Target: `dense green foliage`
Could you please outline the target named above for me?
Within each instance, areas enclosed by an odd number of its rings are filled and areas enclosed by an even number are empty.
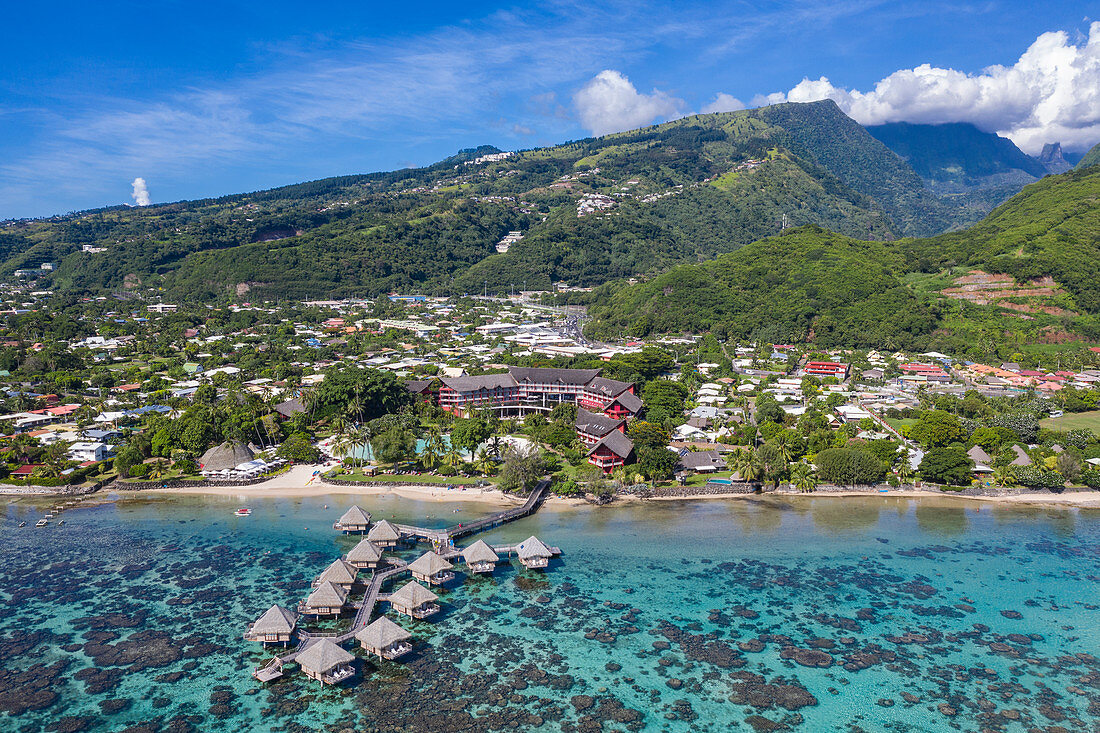
[[[427,168],[334,178],[254,193],[137,208],[116,207],[38,221],[17,222],[0,236],[0,275],[54,261],[59,269],[40,278],[44,286],[81,293],[161,288],[172,299],[200,301],[286,297],[368,295],[407,289],[446,293],[518,286],[547,287],[554,280],[596,284],[728,252],[789,225],[816,224],[855,237],[879,239],[941,231],[962,221],[951,206],[928,192],[911,168],[828,101],[691,117],[648,128],[519,153],[501,161],[466,165],[494,148],[471,149]],[[619,206],[607,212],[578,217],[577,200],[589,193],[613,197]],[[525,231],[526,237],[504,254],[496,254],[494,244],[510,230]],[[105,253],[82,252],[84,245],[107,248]]]
[[[815,464],[822,480],[839,485],[848,486],[863,484],[872,484],[882,480],[887,467],[870,452],[857,448],[831,448],[822,451],[815,456]]]
[[[646,283],[612,292],[608,289],[591,310],[594,335],[609,336],[624,334],[642,336],[654,332],[709,331],[721,337],[750,338],[765,331],[772,341],[805,340],[811,332],[821,345],[910,348],[935,326],[935,316],[897,277],[905,261],[898,250],[882,243],[857,241],[810,226],[753,243],[743,249],[703,264],[678,267]]]
[[[973,462],[968,456],[965,450],[959,447],[936,447],[926,453],[921,462],[918,469],[925,480],[932,482],[956,486],[964,486],[971,484],[972,476]]]
[[[1076,167],[1078,169],[1083,169],[1100,164],[1100,144],[1097,144],[1085,154],[1085,155],[1078,163]]]
[[[598,337],[686,331],[709,331],[721,337],[757,337],[779,341],[816,339],[821,345],[902,348],[934,347],[964,353],[975,347],[996,353],[995,345],[1014,338],[1026,342],[1038,340],[1046,330],[1065,331],[1100,340],[1100,278],[1095,277],[1095,264],[1100,259],[1100,166],[1043,179],[1027,188],[967,231],[893,243],[863,242],[809,226],[762,240],[702,264],[680,266],[648,281],[627,288],[612,284],[597,292],[589,331]],[[1038,307],[1026,320],[996,307],[943,299],[938,291],[952,282],[942,274],[950,268],[964,275],[969,269],[1008,274],[1024,286],[1036,279],[1049,278],[1065,292],[1058,291],[1060,310],[1049,316]]]

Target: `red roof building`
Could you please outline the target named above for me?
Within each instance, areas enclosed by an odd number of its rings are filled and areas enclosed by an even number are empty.
[[[810,361],[804,366],[804,371],[807,375],[822,376],[832,376],[842,380],[847,376],[848,366],[842,363],[827,361]]]

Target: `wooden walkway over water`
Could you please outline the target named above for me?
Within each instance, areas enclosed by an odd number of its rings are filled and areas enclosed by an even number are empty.
[[[352,605],[357,607],[356,614],[349,629],[343,632],[311,632],[303,630],[297,630],[299,642],[295,649],[285,654],[278,655],[253,670],[252,675],[261,682],[268,682],[281,677],[283,666],[292,662],[312,644],[323,638],[328,638],[340,645],[354,638],[357,633],[369,624],[374,608],[378,602],[388,600],[389,594],[382,594],[381,589],[385,582],[408,571],[406,562],[397,558],[389,558],[390,568],[375,571],[366,590],[362,601]],[[439,554],[445,559],[453,560],[461,556],[461,550],[452,545],[455,539],[484,531],[532,514],[537,510],[549,489],[550,478],[543,478],[531,493],[523,505],[499,512],[474,522],[457,524],[441,529],[431,529],[408,525],[396,525],[402,534],[430,542],[440,548]],[[510,555],[517,551],[518,545],[490,545],[496,553]],[[561,550],[557,547],[547,547],[553,555],[561,555]]]
[[[403,534],[439,545],[449,545],[451,541],[488,530],[517,519],[533,514],[539,507],[549,489],[550,479],[544,478],[532,491],[523,505],[511,508],[468,523],[461,523],[440,529],[434,529],[402,524],[395,525]]]

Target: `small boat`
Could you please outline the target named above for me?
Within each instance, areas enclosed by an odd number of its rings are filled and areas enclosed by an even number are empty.
[[[43,519],[38,520],[35,525],[37,527],[44,527],[48,525],[49,523],[47,519],[43,518]]]
[[[65,520],[61,520],[58,522],[58,526],[61,526],[65,524],[66,523]]]
[[[26,522],[25,521],[21,521],[18,526],[19,527],[24,527],[26,526]]]
[[[250,508],[239,508],[235,513],[236,516],[250,516],[252,512]]]

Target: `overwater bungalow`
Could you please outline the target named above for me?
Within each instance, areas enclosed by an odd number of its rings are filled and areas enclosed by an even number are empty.
[[[245,640],[261,642],[265,644],[272,643],[289,643],[295,631],[298,616],[295,612],[274,604],[270,609],[249,626],[244,635]]]
[[[344,559],[348,563],[359,569],[374,569],[378,567],[381,562],[382,556],[382,550],[369,539],[364,538],[353,548],[348,552]]]
[[[519,544],[516,549],[519,560],[527,569],[542,569],[547,567],[552,554],[548,547],[535,536],[531,536],[526,540]]]
[[[440,610],[440,606],[434,602],[438,600],[437,595],[415,581],[411,581],[388,597],[391,607],[397,612],[411,617],[420,620],[430,617]]]
[[[372,654],[378,655],[380,659],[395,660],[411,651],[413,645],[408,641],[412,635],[400,626],[383,615],[358,632],[355,637],[361,644],[363,649]]]
[[[327,581],[320,584],[298,608],[300,614],[315,616],[338,616],[342,611],[348,595],[348,590],[339,585]]]
[[[371,515],[357,505],[352,505],[333,525],[333,529],[347,533],[360,533],[367,532],[370,524]]]
[[[351,677],[354,673],[352,663],[355,659],[353,655],[329,639],[323,638],[311,644],[295,658],[305,675],[321,682],[322,686],[326,684],[336,684]]]
[[[408,565],[407,568],[415,579],[430,585],[440,585],[453,579],[455,575],[452,571],[453,565],[435,552],[429,551]]]
[[[367,536],[368,539],[380,548],[391,548],[396,546],[402,540],[402,535],[399,529],[392,523],[387,520],[382,520],[369,529]]]
[[[312,586],[316,588],[326,582],[330,582],[341,587],[346,591],[350,591],[352,585],[355,581],[358,570],[356,566],[342,559],[336,559],[312,582]]]
[[[499,558],[497,554],[490,546],[482,540],[478,540],[469,546],[462,550],[461,554],[469,571],[475,573],[492,573]]]

